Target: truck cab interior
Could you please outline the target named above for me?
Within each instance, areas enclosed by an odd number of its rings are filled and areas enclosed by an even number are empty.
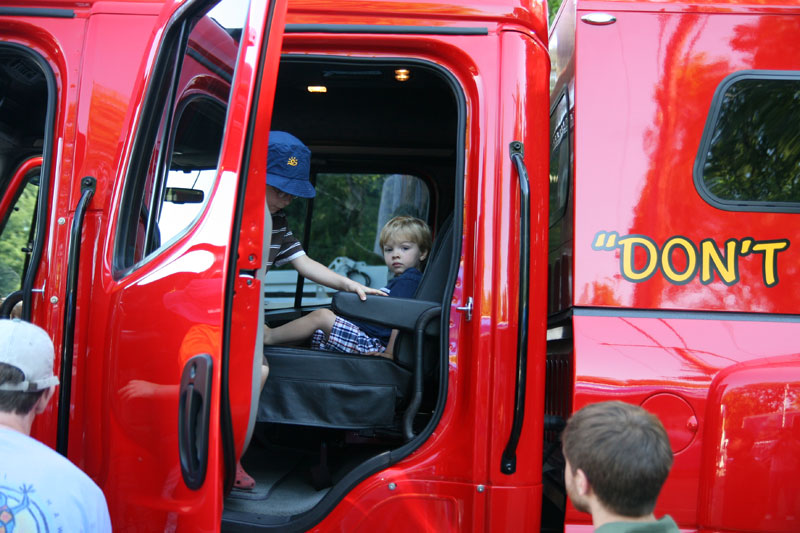
[[[387,272],[376,238],[383,224],[395,215],[408,214],[427,221],[435,240],[415,301],[373,297],[363,304],[352,294],[338,294],[298,277],[290,267],[274,268],[266,275],[265,322],[272,328],[329,304],[341,316],[375,321],[400,331],[395,359],[314,351],[307,345],[264,347],[271,370],[259,402],[256,429],[241,463],[257,482],[254,490],[233,490],[226,500],[224,520],[229,524],[278,524],[307,517],[310,524],[322,517],[361,479],[401,459],[426,439],[443,407],[447,384],[448,308],[458,264],[454,210],[459,209],[463,176],[463,100],[452,77],[431,63],[406,59],[361,59],[287,54],[281,60],[271,129],[290,132],[304,142],[312,151],[311,174],[317,193],[313,200],[296,199],[286,210],[291,230],[299,237],[310,257],[341,273],[378,289],[386,284]]]

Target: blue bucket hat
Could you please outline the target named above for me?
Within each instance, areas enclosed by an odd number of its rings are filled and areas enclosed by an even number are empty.
[[[281,131],[271,131],[269,138],[267,169],[267,183],[272,186],[288,194],[298,197],[311,198],[315,197],[315,189],[309,180],[311,152],[301,141],[291,134]]]

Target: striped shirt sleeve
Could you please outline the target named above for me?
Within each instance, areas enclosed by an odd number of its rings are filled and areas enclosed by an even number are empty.
[[[269,257],[266,267],[268,271],[274,263],[275,266],[281,266],[305,254],[300,241],[296,238],[288,227],[287,219],[283,211],[271,215],[273,224]]]

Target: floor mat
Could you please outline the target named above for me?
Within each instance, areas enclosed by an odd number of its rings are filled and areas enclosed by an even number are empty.
[[[255,488],[249,491],[237,489],[232,490],[224,505],[225,512],[239,514],[236,520],[242,520],[242,516],[261,517],[259,523],[264,523],[264,519],[275,520],[299,515],[312,509],[329,493],[331,482],[335,483],[369,458],[384,452],[389,448],[371,446],[363,448],[357,445],[330,448],[325,454],[325,448],[313,440],[319,436],[313,432],[307,439],[294,428],[295,433],[284,435],[276,441],[285,444],[279,444],[260,437],[261,433],[255,433],[250,446],[242,461],[243,468],[256,480]],[[304,443],[304,448],[294,448],[284,443],[291,442],[293,436],[300,436],[294,440]],[[322,468],[325,463],[329,469]],[[323,456],[326,460],[320,463]]]
[[[256,481],[255,489],[249,491],[233,488],[225,502],[225,510],[229,511],[270,516],[292,516],[303,513],[316,505],[327,493],[329,488],[317,490],[311,486],[309,469],[318,459],[315,455],[305,451],[291,451],[284,448],[279,450],[268,450],[257,445],[251,447],[242,462],[244,468]]]
[[[269,498],[274,488],[300,464],[305,462],[305,456],[301,454],[291,455],[282,454],[281,461],[261,460],[252,453],[241,462],[244,468],[256,481],[255,488],[248,490],[234,488],[229,495],[229,498],[244,500],[265,500]]]

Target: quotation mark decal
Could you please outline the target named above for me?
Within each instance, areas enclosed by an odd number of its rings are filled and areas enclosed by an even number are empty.
[[[670,237],[660,246],[651,238],[644,235],[634,234],[621,236],[616,232],[598,231],[592,241],[592,249],[598,251],[610,251],[619,250],[620,272],[625,280],[636,283],[646,281],[659,271],[670,282],[676,284],[686,284],[699,275],[701,284],[710,284],[717,276],[726,285],[731,286],[739,281],[739,264],[742,259],[752,255],[760,256],[764,284],[770,288],[778,283],[778,254],[788,248],[790,243],[787,239],[757,241],[749,236],[739,239],[728,239],[720,249],[713,239],[705,239],[696,244],[688,238],[680,235]]]

